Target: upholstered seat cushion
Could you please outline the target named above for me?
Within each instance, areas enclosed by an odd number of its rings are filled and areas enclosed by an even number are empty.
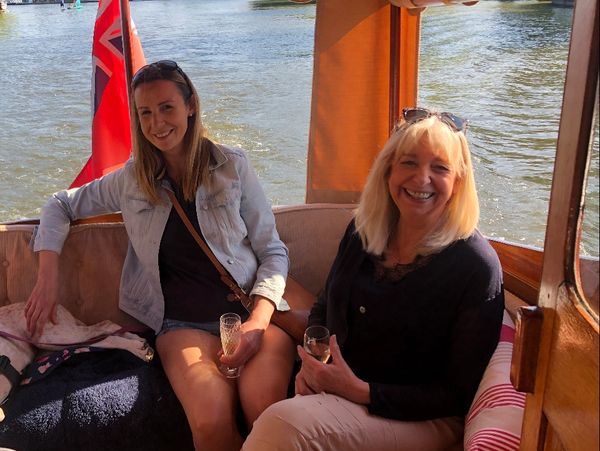
[[[19,387],[2,407],[7,418],[0,424],[0,447],[31,451],[42,450],[158,450],[193,450],[191,435],[184,413],[158,361],[148,364],[122,349],[97,352],[75,355],[61,364],[46,377],[30,385]]]
[[[509,314],[505,310],[499,343],[486,369],[465,421],[464,449],[470,451],[519,450],[525,399],[525,394],[515,390],[510,381],[510,369],[515,330],[515,326]]]

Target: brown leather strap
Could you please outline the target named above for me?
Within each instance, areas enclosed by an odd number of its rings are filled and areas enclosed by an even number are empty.
[[[228,299],[234,301],[240,301],[249,312],[251,312],[253,303],[250,298],[227,271],[216,257],[212,251],[200,236],[192,225],[173,192],[166,190],[169,197],[178,214],[186,227],[199,246],[215,267],[219,273],[222,281],[232,292],[233,298]]]

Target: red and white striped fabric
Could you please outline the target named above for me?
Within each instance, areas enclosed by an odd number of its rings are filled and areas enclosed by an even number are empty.
[[[505,310],[499,343],[485,371],[481,382],[465,421],[464,449],[468,451],[515,451],[519,449],[522,423],[525,401],[525,394],[515,390],[510,381],[510,369],[515,330],[514,322]]]

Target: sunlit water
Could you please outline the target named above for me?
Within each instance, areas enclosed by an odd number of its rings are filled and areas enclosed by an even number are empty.
[[[419,103],[469,117],[471,124],[468,134],[475,160],[477,181],[482,205],[481,230],[486,234],[540,247],[543,243],[564,77],[572,10],[538,2],[482,1],[475,7],[430,8],[423,16]],[[292,204],[304,202],[306,152],[309,115],[315,6],[251,0],[174,0],[131,2],[131,9],[148,61],[166,58],[177,60],[195,82],[202,97],[203,117],[212,137],[221,142],[242,146],[249,151],[270,200],[275,204]],[[91,43],[97,3],[86,3],[81,10],[61,11],[58,5],[11,6],[9,13],[0,17],[0,221],[39,216],[40,206],[51,193],[69,185],[90,155],[90,118]],[[596,142],[590,177],[584,246],[587,253],[598,255],[598,147]]]

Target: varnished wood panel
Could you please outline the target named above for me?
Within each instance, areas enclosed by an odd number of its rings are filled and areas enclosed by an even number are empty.
[[[568,449],[585,451],[598,449],[599,439],[598,416],[599,408],[598,390],[599,384],[599,346],[598,335],[576,309],[573,300],[573,294],[563,285],[558,295],[557,318],[553,335],[553,353],[548,366],[547,385],[553,389],[546,391],[544,402],[544,414],[563,443],[569,443]]]
[[[490,243],[497,253],[500,259],[503,268],[505,289],[511,292],[530,305],[536,305],[538,301],[544,255],[543,250],[531,247],[503,241],[489,239]],[[598,312],[600,266],[598,258],[582,257],[580,261],[580,271],[582,294],[589,303],[594,311]]]
[[[587,174],[587,165],[593,128],[594,110],[597,106],[599,51],[598,19],[599,0],[579,0],[575,3],[572,31],[558,139],[544,248],[543,270],[538,305],[545,307],[535,392],[527,397],[521,450],[561,449],[589,451],[599,449],[598,424],[598,332],[597,321],[590,317],[579,305],[579,294],[574,291],[577,281],[576,272],[579,250],[578,242],[583,190]],[[550,318],[545,312],[555,312],[554,318]]]
[[[515,324],[516,328],[515,337],[515,341],[511,365],[510,379],[514,387],[519,391],[527,393],[533,393],[535,385],[537,364],[543,317],[543,309],[536,306],[527,306],[518,309]]]
[[[565,447],[564,447],[554,429],[549,425],[547,424],[545,441],[543,447],[543,451],[566,451]]]
[[[504,273],[504,280],[505,288],[526,302],[531,305],[536,305],[539,291],[542,271],[543,252],[538,249],[490,239],[490,243],[497,253],[500,259]]]

